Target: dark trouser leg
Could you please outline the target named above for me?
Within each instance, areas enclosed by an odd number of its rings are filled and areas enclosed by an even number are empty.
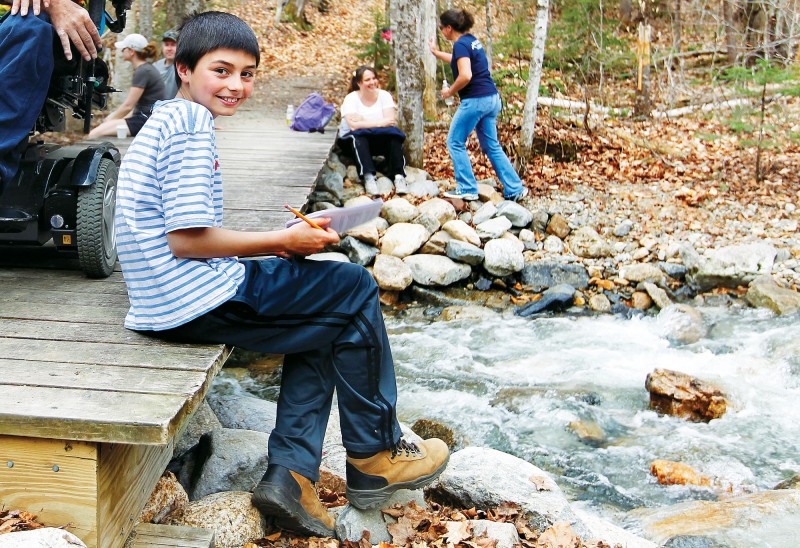
[[[402,148],[403,140],[399,138],[388,136],[372,136],[370,139],[370,147],[373,154],[386,156],[386,175],[390,180],[394,180],[394,177],[399,174],[405,176],[405,160]]]
[[[359,171],[359,176],[363,177],[366,174],[375,174],[376,170],[372,158],[370,148],[370,143],[368,139],[361,136],[355,136],[351,133],[339,139],[339,146],[344,149],[347,154],[353,156]]]
[[[396,415],[396,388],[393,362],[379,304],[377,287],[367,270],[354,264],[320,261],[269,259],[258,261],[245,261],[247,276],[236,297],[214,311],[166,333],[171,338],[196,342],[215,342],[231,344],[252,350],[286,354],[281,385],[276,426],[270,437],[270,462],[284,466],[316,482],[321,456],[321,449],[334,387],[338,395],[343,443],[348,450],[367,453],[387,449],[401,437]]]
[[[30,15],[24,16],[7,16],[0,21],[0,82],[3,88],[0,97],[0,182],[10,180],[17,172],[19,161],[19,145],[27,138],[44,103],[54,65],[53,46],[53,27],[41,18]]]

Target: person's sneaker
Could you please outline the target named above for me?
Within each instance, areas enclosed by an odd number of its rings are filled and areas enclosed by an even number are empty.
[[[266,473],[255,489],[252,498],[253,505],[265,516],[273,516],[277,525],[282,528],[310,536],[335,538],[335,521],[320,501],[311,481],[303,476],[282,466],[270,464]]]
[[[408,185],[405,177],[401,174],[396,174],[394,180],[396,194],[408,194]]]
[[[524,187],[523,187],[521,191],[516,194],[513,195],[508,197],[505,197],[505,200],[517,202],[521,201],[524,198],[528,195],[528,189]]]
[[[365,192],[370,195],[375,196],[380,194],[377,184],[376,178],[374,174],[366,174],[365,177]]]
[[[444,192],[443,196],[447,198],[464,200],[465,201],[472,201],[480,199],[478,193],[467,193],[457,190]]]
[[[432,438],[416,443],[411,443],[401,439],[396,446],[367,458],[357,458],[347,457],[346,466],[347,485],[346,496],[350,504],[360,509],[372,508],[384,504],[395,491],[402,489],[419,489],[433,482],[445,469],[450,456],[447,445],[441,440]]]

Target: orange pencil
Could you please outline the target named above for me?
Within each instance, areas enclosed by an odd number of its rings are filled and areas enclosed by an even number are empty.
[[[288,210],[307,223],[314,228],[321,230],[325,230],[313,221],[297,210],[285,204],[284,207]]]

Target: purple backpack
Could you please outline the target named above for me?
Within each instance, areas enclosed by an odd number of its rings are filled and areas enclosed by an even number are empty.
[[[290,127],[293,130],[298,131],[317,132],[324,133],[324,129],[333,116],[336,110],[334,105],[326,102],[320,94],[316,93],[311,93],[297,108],[291,120]]]

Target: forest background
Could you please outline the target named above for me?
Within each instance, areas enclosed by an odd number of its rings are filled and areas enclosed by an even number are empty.
[[[436,15],[448,7],[467,8],[477,19],[473,33],[484,42],[504,105],[499,122],[501,142],[535,196],[585,185],[614,194],[622,192],[635,202],[637,185],[656,185],[682,205],[696,207],[723,200],[792,208],[800,199],[800,72],[798,68],[800,0],[617,0],[471,0],[134,0],[126,33],[138,31],[158,43],[161,34],[194,10],[217,9],[238,14],[256,30],[262,51],[258,90],[250,107],[281,116],[288,103],[297,104],[309,90],[320,91],[330,101],[341,104],[352,69],[361,64],[375,65],[385,86],[398,98],[401,127],[409,134],[408,155],[411,164],[425,168],[434,179],[453,179],[444,139],[454,108],[437,99],[443,78],[453,82],[449,65],[435,61],[427,50],[427,38],[436,35]],[[113,43],[117,35],[105,36],[107,61],[114,67],[115,85],[126,90],[126,63],[115,62]],[[478,179],[494,176],[473,135],[469,143]],[[440,48],[447,50],[450,45],[439,35]]]

